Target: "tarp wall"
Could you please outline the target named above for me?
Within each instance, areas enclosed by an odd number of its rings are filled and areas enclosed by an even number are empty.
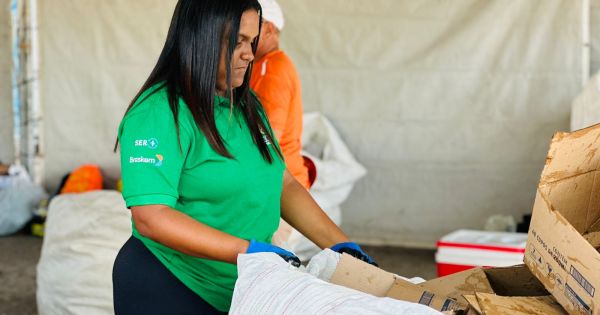
[[[600,71],[600,0],[591,0],[591,15],[590,19],[591,23],[591,40],[592,47],[591,58],[592,62],[591,69],[591,73],[595,73]]]
[[[11,23],[9,7],[11,0],[0,0],[0,56],[2,56],[0,59],[0,161],[6,163],[13,163],[14,157],[12,111],[11,102],[12,102],[11,91],[11,66],[12,62],[11,55]]]
[[[432,245],[438,237],[460,227],[481,228],[488,216],[498,213],[520,215],[531,211],[535,189],[552,132],[569,128],[570,103],[581,86],[580,2],[568,0],[508,1],[373,1],[367,6],[361,1],[285,1],[289,26],[284,35],[286,44],[300,68],[305,89],[306,110],[319,110],[332,119],[358,158],[369,170],[367,178],[359,182],[344,208],[344,226],[356,239],[389,244]]]
[[[381,244],[430,246],[443,234],[461,227],[480,228],[489,215],[497,213],[520,215],[531,211],[535,190],[552,132],[569,129],[570,104],[581,88],[580,0],[539,0],[517,1],[491,0],[420,1],[404,0],[306,0],[302,1],[280,0],[288,18],[283,35],[283,46],[296,63],[304,86],[305,109],[321,111],[330,118],[359,161],[369,169],[369,175],[359,182],[348,202],[343,205],[343,227],[355,240]],[[99,163],[109,178],[118,178],[118,155],[111,152],[119,121],[127,104],[150,71],[162,46],[175,1],[153,0],[119,1],[53,0],[40,2],[41,83],[45,122],[47,186],[56,185],[62,174],[83,163]],[[594,67],[599,67],[597,26],[594,47]],[[596,18],[600,0],[593,0]]]

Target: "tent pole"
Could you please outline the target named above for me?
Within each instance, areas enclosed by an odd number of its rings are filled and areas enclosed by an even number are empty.
[[[32,175],[32,179],[36,184],[41,185],[43,180],[44,169],[43,156],[43,116],[42,109],[40,105],[39,82],[39,51],[38,28],[38,0],[27,0],[28,7],[27,16],[28,39],[29,43],[27,75],[28,105],[28,133],[27,148],[28,164],[29,170]]]
[[[582,0],[582,29],[581,27],[582,35],[582,86],[585,87],[590,79],[590,75],[591,61],[590,56],[591,52],[590,15],[590,6],[591,8],[590,0]]]
[[[10,4],[11,22],[11,46],[12,69],[11,73],[12,87],[12,102],[13,124],[14,165],[21,165],[21,104],[19,82],[19,76],[21,71],[20,66],[20,47],[19,49],[20,40],[18,31],[20,22],[20,4],[19,0],[12,0]]]

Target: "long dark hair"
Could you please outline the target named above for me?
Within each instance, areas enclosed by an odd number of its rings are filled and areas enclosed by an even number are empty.
[[[246,10],[255,9],[262,21],[261,7],[257,0],[178,0],[163,49],[153,70],[137,94],[130,103],[125,114],[131,109],[143,92],[160,82],[167,90],[169,105],[174,117],[178,136],[179,136],[178,110],[179,98],[183,99],[191,112],[198,127],[202,131],[211,147],[222,156],[233,158],[225,146],[224,141],[216,127],[214,102],[215,98],[218,68],[222,46],[226,49],[225,61],[226,60],[228,95],[232,106],[239,106],[245,119],[254,141],[265,160],[272,164],[273,160],[266,140],[274,144],[273,136],[265,124],[265,114],[256,97],[249,92],[249,84],[252,68],[252,63],[248,66],[242,86],[233,89],[231,85],[231,60],[238,38],[241,16]],[[253,53],[255,53],[258,42],[258,36],[252,46]],[[277,149],[277,154],[282,158],[281,152]]]

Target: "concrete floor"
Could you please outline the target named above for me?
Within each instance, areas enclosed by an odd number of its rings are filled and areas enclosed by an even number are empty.
[[[0,315],[28,315],[37,313],[35,293],[36,287],[36,265],[39,259],[43,239],[25,235],[16,235],[7,237],[0,237]],[[393,247],[383,247],[363,246],[365,250],[376,259],[382,269],[407,277],[419,276],[425,279],[435,278],[434,250],[426,250],[408,249]]]

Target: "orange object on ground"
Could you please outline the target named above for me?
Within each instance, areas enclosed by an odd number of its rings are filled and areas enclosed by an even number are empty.
[[[265,55],[254,64],[250,84],[251,88],[255,91],[267,114],[270,123],[275,133],[285,159],[287,168],[294,177],[306,188],[310,187],[308,171],[301,154],[302,145],[301,141],[303,122],[302,118],[303,112],[300,80],[291,59],[281,50],[275,50]]]
[[[99,167],[96,165],[83,165],[71,173],[68,178],[64,186],[61,190],[61,194],[68,193],[80,193],[95,190],[100,190],[104,187],[102,185],[103,179]]]

